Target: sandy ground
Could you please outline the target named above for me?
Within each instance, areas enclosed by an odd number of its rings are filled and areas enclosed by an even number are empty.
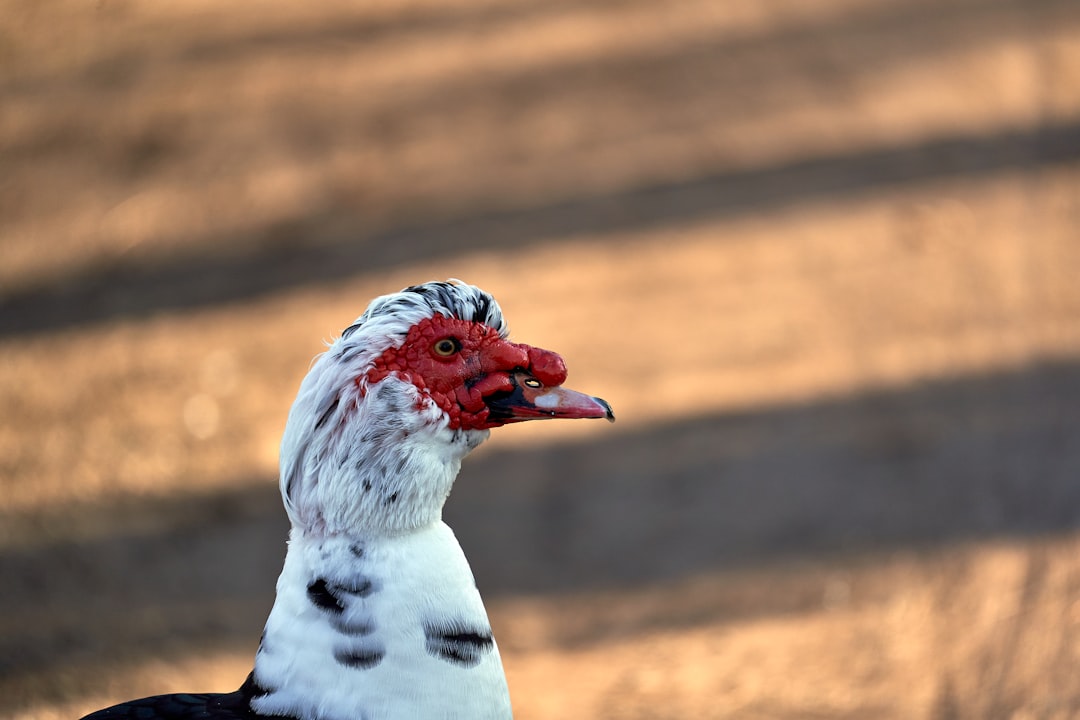
[[[375,296],[427,278],[464,277],[499,297],[517,339],[560,351],[574,386],[610,399],[620,421],[506,427],[468,461],[445,513],[471,559],[502,648],[518,718],[1080,718],[1080,9],[1074,0],[761,0],[754,2],[607,0],[384,0],[366,3],[3,0],[0,20],[0,717],[69,718],[116,700],[168,691],[234,689],[248,671],[284,552],[286,523],[276,491],[277,445],[294,392],[312,356]]]

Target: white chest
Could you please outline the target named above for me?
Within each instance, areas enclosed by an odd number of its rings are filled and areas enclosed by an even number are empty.
[[[497,647],[469,566],[450,528],[439,522],[421,530],[389,539],[293,537],[255,664],[256,681],[268,692],[251,703],[262,714],[284,714],[313,720],[498,719],[511,718],[509,695]]]

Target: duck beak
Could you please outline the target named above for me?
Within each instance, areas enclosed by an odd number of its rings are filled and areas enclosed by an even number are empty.
[[[489,410],[488,423],[493,426],[530,420],[560,418],[604,418],[611,422],[615,420],[611,406],[605,400],[560,386],[547,387],[533,376],[523,371],[509,375],[514,389],[497,393],[484,400]]]

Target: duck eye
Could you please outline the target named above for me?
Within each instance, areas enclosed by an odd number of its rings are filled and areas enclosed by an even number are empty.
[[[434,352],[441,357],[449,357],[460,351],[462,347],[460,341],[452,337],[448,337],[436,341],[433,347]]]

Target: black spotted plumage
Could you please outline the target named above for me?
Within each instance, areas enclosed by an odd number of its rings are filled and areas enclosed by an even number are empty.
[[[498,306],[488,294],[474,287],[454,282],[431,282],[408,287],[399,293],[377,299],[359,319],[343,331],[341,338],[347,340],[373,317],[380,315],[390,315],[421,306],[432,312],[473,322],[479,322],[495,329],[504,337],[507,332],[506,323]],[[342,353],[348,352],[348,346],[342,348]]]
[[[333,614],[340,614],[346,609],[351,597],[365,598],[377,591],[380,587],[377,581],[363,575],[358,575],[347,582],[331,583],[320,577],[308,585],[307,592],[308,599],[316,606]]]
[[[478,665],[486,654],[492,651],[494,643],[491,631],[487,628],[470,628],[454,622],[450,623],[425,623],[426,650],[429,654],[456,665],[471,667]]]
[[[363,645],[337,648],[334,653],[335,661],[347,667],[359,670],[365,670],[377,666],[383,659],[386,653],[385,648],[378,644],[369,643]]]
[[[319,578],[310,584],[307,589],[307,594],[310,601],[319,608],[335,614],[339,614],[343,612],[345,607],[338,593],[334,592],[332,588],[325,579]]]
[[[326,408],[321,411],[318,419],[315,424],[316,429],[322,428],[333,414],[338,409],[340,402],[340,396],[332,396]]]
[[[370,617],[362,616],[358,618],[347,618],[336,617],[331,620],[332,626],[337,632],[343,635],[350,636],[361,637],[370,635],[375,632],[374,620]]]
[[[134,700],[103,709],[86,716],[81,720],[256,720],[263,717],[251,709],[250,699],[267,694],[267,690],[258,685],[252,672],[239,689],[230,693],[183,693],[155,696]]]

